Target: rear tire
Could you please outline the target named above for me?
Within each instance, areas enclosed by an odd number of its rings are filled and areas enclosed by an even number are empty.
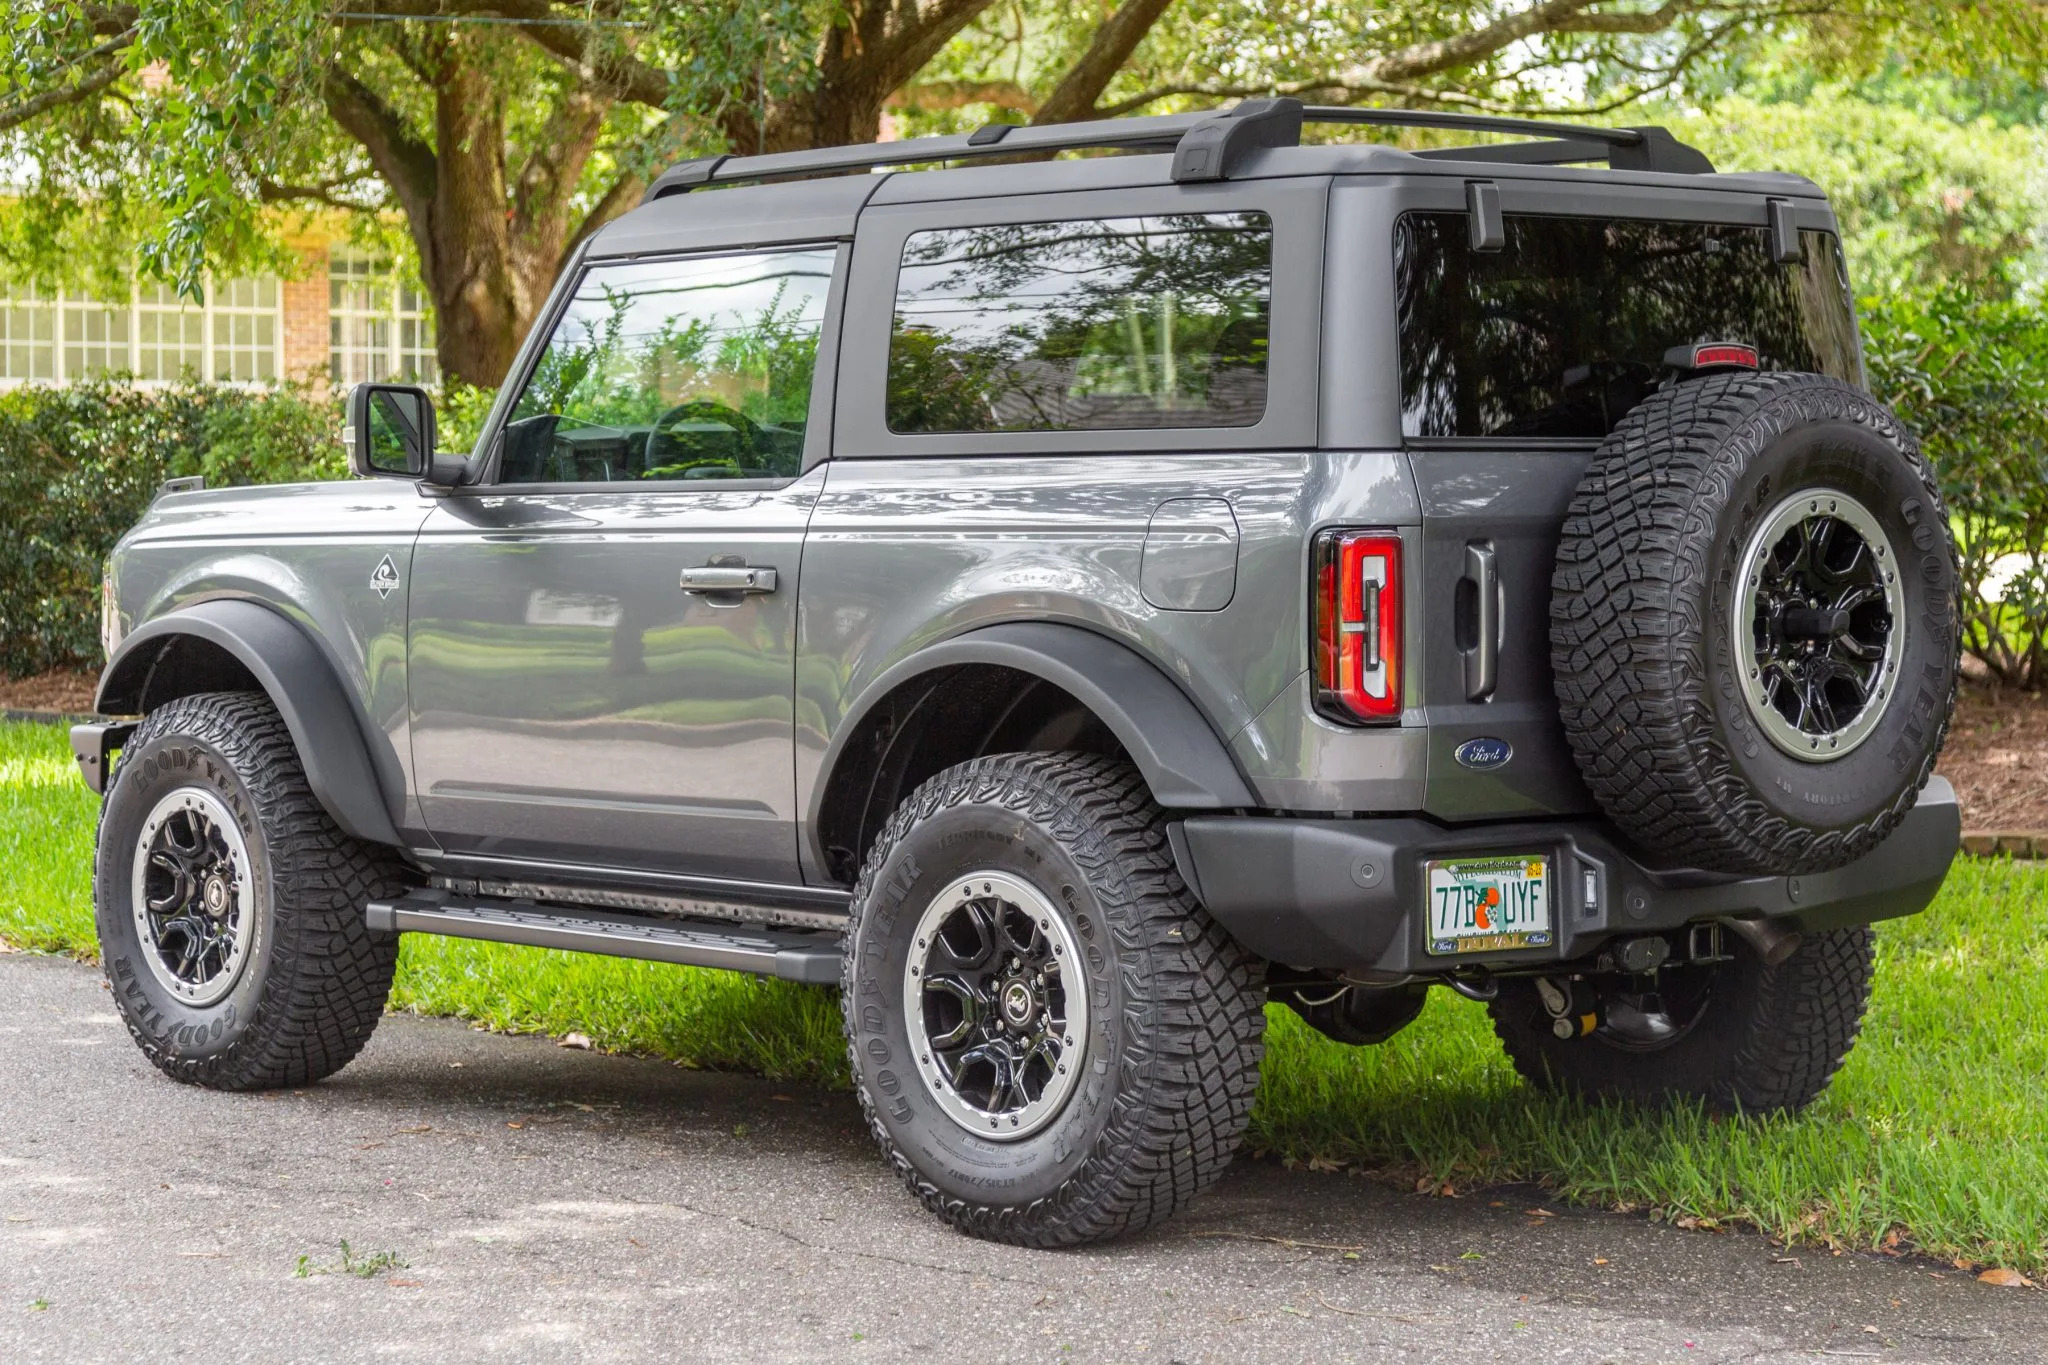
[[[1158,1223],[1203,1190],[1230,1161],[1248,1119],[1263,1047],[1263,965],[1208,918],[1175,872],[1162,813],[1129,763],[1093,755],[1026,753],[984,757],[937,774],[897,810],[870,853],[854,894],[844,958],[842,1002],[850,1061],[862,1109],[885,1156],[926,1206],[964,1232],[1034,1248],[1098,1241]]]
[[[1704,998],[1677,1038],[1655,1046],[1626,1045],[1610,1040],[1603,1030],[1581,1038],[1558,1039],[1533,978],[1505,978],[1489,1008],[1497,1034],[1518,1072],[1536,1087],[1586,1096],[1648,1102],[1676,1098],[1700,1101],[1713,1110],[1754,1114],[1799,1111],[1823,1092],[1855,1042],[1872,987],[1875,934],[1866,926],[1808,935],[1790,957],[1770,967],[1741,940],[1732,944],[1733,959],[1713,965],[1666,969],[1673,995],[1688,992]],[[1706,981],[1690,983],[1676,979],[1691,972],[1712,974]]]
[[[176,1080],[222,1090],[256,1090],[308,1084],[340,1069],[359,1052],[381,1017],[398,957],[397,937],[372,935],[362,914],[369,899],[402,891],[406,878],[394,852],[344,835],[312,795],[286,726],[273,704],[259,692],[193,694],[152,711],[126,744],[101,811],[95,862],[95,904],[104,968],[118,1009],[139,1047],[159,1069]]]

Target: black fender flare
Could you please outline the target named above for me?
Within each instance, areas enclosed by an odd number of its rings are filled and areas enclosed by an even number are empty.
[[[1214,727],[1192,701],[1157,665],[1129,646],[1080,626],[1051,622],[1015,622],[977,628],[924,647],[896,663],[871,682],[836,727],[821,764],[808,818],[815,831],[823,798],[849,738],[859,732],[870,711],[900,685],[922,674],[965,664],[998,665],[1031,674],[1068,692],[1100,718],[1136,764],[1156,801],[1167,808],[1213,810],[1253,807],[1258,803]]]
[[[246,599],[213,599],[155,617],[132,631],[109,660],[101,679],[95,705],[102,714],[138,714],[153,689],[151,681],[166,647],[179,638],[199,639],[227,653],[245,668],[278,709],[293,740],[314,796],[345,833],[367,841],[402,847],[386,792],[391,783],[381,779],[373,743],[386,751],[391,778],[398,780],[396,758],[381,731],[371,740],[364,715],[312,637],[278,610]]]

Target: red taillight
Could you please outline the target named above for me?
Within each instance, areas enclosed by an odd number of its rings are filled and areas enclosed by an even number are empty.
[[[1314,641],[1317,709],[1334,718],[1352,721],[1396,721],[1401,713],[1401,541],[1387,532],[1324,531],[1317,536],[1314,553],[1316,602]]]
[[[1728,368],[1755,370],[1760,368],[1759,352],[1753,347],[1739,342],[1707,342],[1673,347],[1665,354],[1665,364],[1682,372],[1691,373]]]

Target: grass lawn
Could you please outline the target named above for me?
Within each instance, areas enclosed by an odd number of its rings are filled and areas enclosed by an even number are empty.
[[[1779,1238],[1850,1247],[1898,1247],[2038,1274],[2048,1268],[2048,869],[1999,861],[1961,860],[1929,913],[1881,927],[1879,983],[1861,1041],[1832,1088],[1809,1113],[1793,1120],[1722,1120],[1689,1110],[1624,1110],[1545,1098],[1520,1085],[1501,1055],[1481,1007],[1438,991],[1417,1024],[1378,1048],[1347,1048],[1322,1039],[1281,1008],[1270,1011],[1269,1052],[1248,1143],[1254,1150],[1323,1167],[1335,1165],[1465,1190],[1503,1181],[1537,1181],[1566,1199],[1655,1211],[1666,1219],[1753,1225]],[[847,1083],[835,1001],[830,992],[729,974],[407,935],[392,1008],[468,1018],[505,1031],[588,1034],[599,1046],[842,1088]],[[19,948],[93,956],[90,874],[95,801],[78,781],[61,732],[53,727],[0,723],[0,939]]]

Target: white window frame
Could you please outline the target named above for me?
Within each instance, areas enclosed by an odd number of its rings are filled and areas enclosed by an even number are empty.
[[[431,386],[440,383],[437,348],[403,345],[407,323],[412,325],[416,336],[425,328],[438,340],[438,319],[423,292],[411,289],[391,260],[351,248],[334,248],[329,255],[329,380],[337,390],[356,382],[415,382]],[[371,308],[342,308],[335,304],[333,286],[336,265],[367,266],[367,270],[348,270],[346,289],[360,289],[375,302]],[[380,345],[352,345],[345,340],[351,324],[380,326],[385,330]],[[346,364],[338,363],[338,354],[365,359],[366,373],[351,377]],[[405,308],[407,294],[413,294],[417,307]],[[336,329],[344,333],[344,344],[336,345]]]
[[[59,285],[49,291],[49,297],[26,302],[15,299],[11,293],[0,299],[0,306],[50,310],[52,315],[53,353],[50,377],[45,379],[0,377],[0,390],[38,383],[59,386],[94,376],[94,372],[73,376],[66,362],[65,318],[70,311],[98,311],[120,306]],[[204,302],[200,307],[203,345],[202,362],[196,379],[207,384],[219,383],[246,388],[263,388],[278,380],[217,380],[214,347],[217,290],[210,274],[205,277]],[[132,376],[141,372],[141,305],[139,279],[131,275],[127,307],[126,369]],[[275,371],[280,378],[284,372],[284,282],[278,278],[273,312]],[[179,379],[136,379],[131,382],[142,388],[172,387]],[[258,310],[222,309],[219,315],[230,317]]]

